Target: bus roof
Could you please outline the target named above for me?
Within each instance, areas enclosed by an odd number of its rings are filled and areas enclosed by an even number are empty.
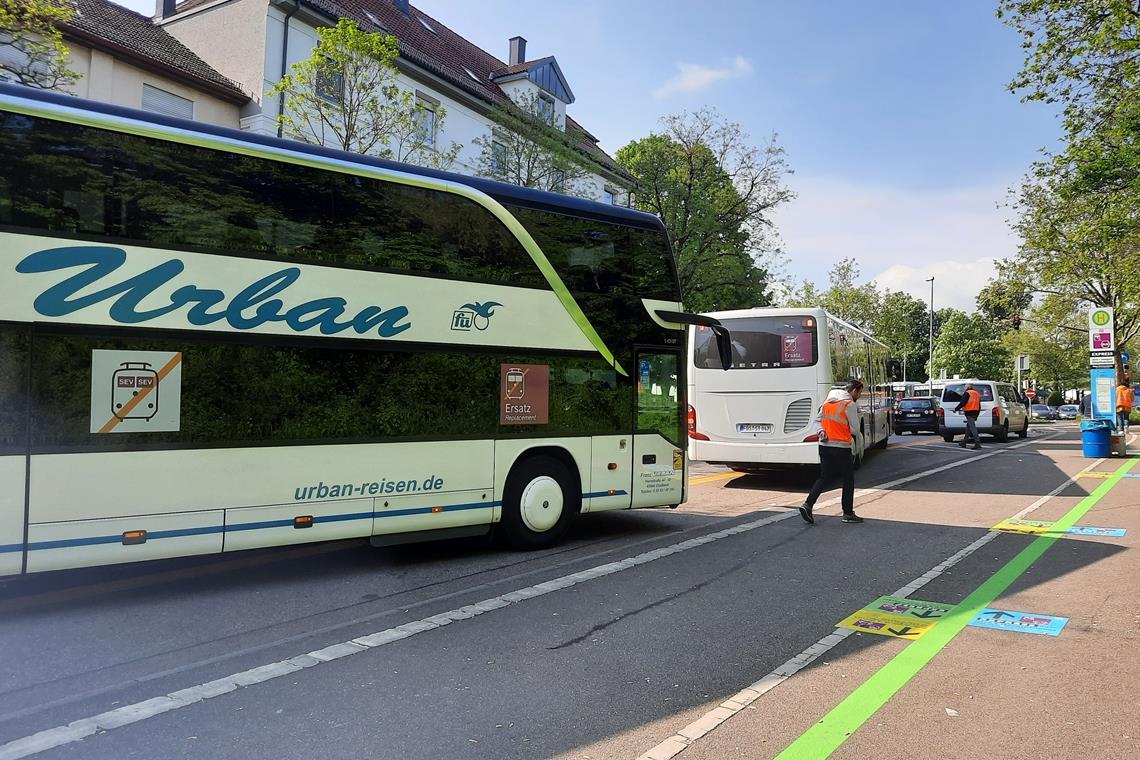
[[[46,91],[0,82],[0,110],[13,110],[6,106],[21,100],[43,104],[64,122],[69,111],[78,111],[105,116],[105,128],[117,132],[116,119],[145,123],[153,131],[159,132],[174,142],[179,142],[179,133],[187,131],[219,138],[218,150],[225,150],[224,141],[237,141],[265,147],[439,179],[465,185],[489,195],[502,202],[647,229],[665,231],[662,221],[655,215],[623,207],[461,174],[436,170],[304,143],[298,141],[256,134],[246,131],[212,125],[89,100],[66,94]]]
[[[802,308],[788,307],[759,307],[758,308],[731,310],[707,313],[704,315],[722,320],[727,319],[750,318],[770,316],[813,316],[820,320],[825,319],[840,323],[849,329],[856,331],[883,348],[890,350],[886,345],[874,337],[870,332],[836,316],[828,312],[823,307],[806,307]]]

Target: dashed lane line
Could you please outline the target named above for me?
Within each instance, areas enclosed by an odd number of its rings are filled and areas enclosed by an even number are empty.
[[[493,597],[478,602],[285,659],[231,674],[222,678],[121,707],[10,741],[0,746],[0,760],[17,760],[51,749],[82,740],[95,734],[135,723],[229,693],[239,688],[252,686],[328,662],[356,654],[537,597],[636,567],[797,516],[797,512],[793,510],[762,518],[654,550]],[[964,461],[958,461],[898,478],[871,488],[857,490],[856,497],[865,497],[973,462],[981,461],[1000,452],[994,451]],[[819,503],[819,508],[838,505],[838,497]],[[1017,448],[1037,441],[1027,441],[1009,448]]]

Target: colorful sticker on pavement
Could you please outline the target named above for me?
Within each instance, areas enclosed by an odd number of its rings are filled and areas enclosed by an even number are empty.
[[[902,615],[892,614],[870,610],[861,610],[837,623],[837,627],[845,628],[859,632],[868,633],[901,638],[916,639],[920,637],[936,624],[937,620],[924,620]]]
[[[1078,477],[1105,479],[1112,476],[1114,474],[1107,472],[1092,471],[1088,472],[1084,472],[1078,473]],[[1129,475],[1125,475],[1127,478]]]
[[[1126,534],[1126,529],[1120,528],[1107,528],[1087,526],[1073,526],[1067,532],[1071,534],[1110,537],[1124,537]]]
[[[883,596],[866,606],[862,611],[880,612],[907,617],[934,620],[942,617],[953,608],[953,605],[889,596]]]
[[[1027,613],[996,609],[986,608],[972,619],[968,625],[977,627],[1020,632],[1039,635],[1058,636],[1068,621],[1067,617],[1052,616],[1033,613]]]
[[[1054,523],[1050,522],[1016,519],[1009,519],[1001,522],[991,528],[992,531],[1021,534],[1038,535],[1051,532]]]

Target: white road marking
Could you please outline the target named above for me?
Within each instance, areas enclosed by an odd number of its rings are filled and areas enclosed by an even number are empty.
[[[832,649],[856,631],[837,627],[834,631],[702,716],[638,757],[637,760],[668,760],[676,756],[697,741],[815,660]],[[1000,533],[992,530],[892,594],[896,597],[908,597],[961,561],[996,538]],[[1077,473],[1018,513],[1012,519],[1018,519],[1034,511],[1077,481],[1081,473]],[[1101,459],[1083,468],[1082,473],[1093,469],[1105,461]]]
[[[229,675],[219,679],[125,706],[14,740],[0,746],[0,760],[16,760],[87,738],[99,732],[138,722],[246,687],[384,645],[575,585],[619,572],[784,520],[799,516],[797,510],[790,510],[623,559],[510,592],[478,602],[310,652]],[[855,497],[864,497],[999,454],[1002,450],[996,450],[896,479],[872,488],[858,489]],[[801,661],[803,654],[773,672],[791,674],[815,658],[818,653],[788,672],[789,665]],[[840,503],[837,497],[818,503],[817,507],[829,507]],[[750,702],[761,695],[752,685],[738,696],[756,691]],[[1025,446],[1037,441],[1027,441],[1003,450]],[[836,633],[820,641],[829,643]],[[843,639],[840,635],[827,648]]]

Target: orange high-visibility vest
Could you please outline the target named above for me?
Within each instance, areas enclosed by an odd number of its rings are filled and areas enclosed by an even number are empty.
[[[967,400],[962,409],[964,412],[977,411],[981,411],[981,397],[980,393],[972,389],[966,390]]]
[[[839,401],[829,401],[822,405],[821,420],[821,425],[829,441],[852,443],[852,432],[846,414],[847,407],[853,402],[849,399]]]
[[[1124,385],[1117,387],[1116,402],[1116,406],[1118,410],[1130,410],[1133,405],[1133,393],[1132,389]]]

